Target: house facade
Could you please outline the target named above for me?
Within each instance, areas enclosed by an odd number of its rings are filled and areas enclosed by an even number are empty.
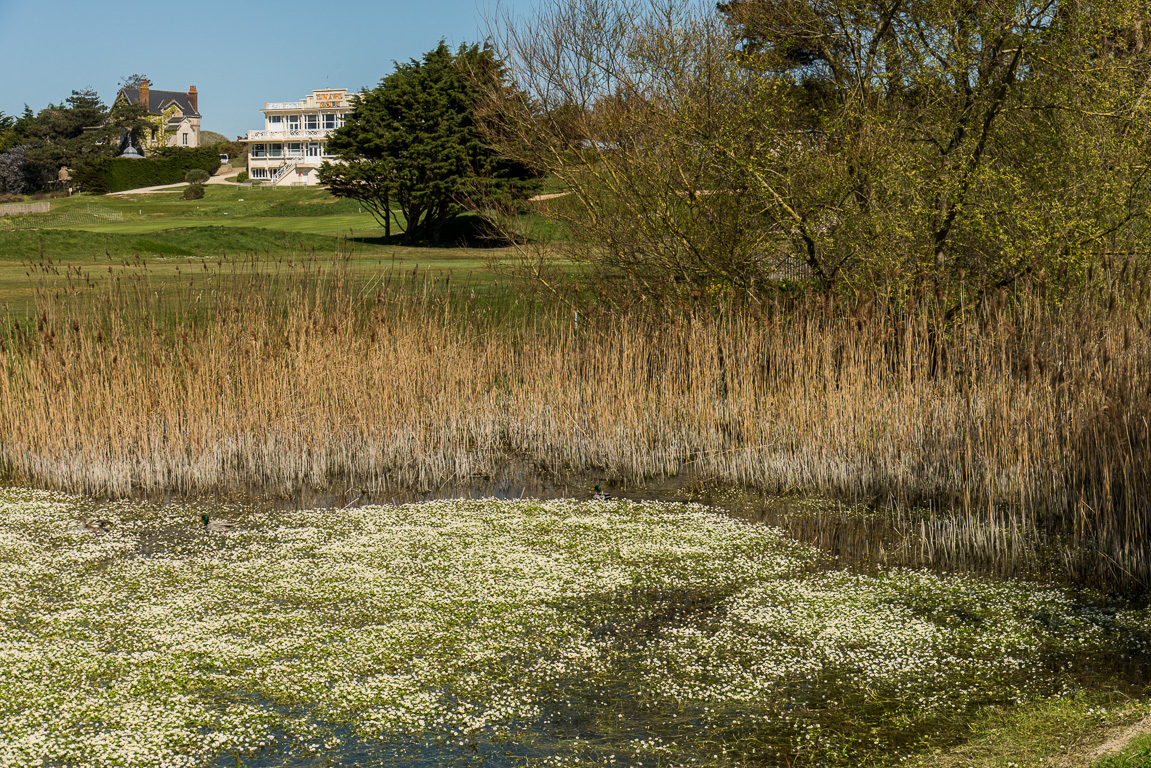
[[[343,125],[346,114],[351,111],[356,97],[345,89],[323,89],[314,91],[300,101],[290,102],[266,103],[264,109],[264,129],[250,131],[242,141],[248,145],[248,174],[252,181],[266,183],[273,186],[290,185],[319,185],[318,171],[322,162],[334,160],[327,147],[327,139],[334,130]]]
[[[201,116],[198,110],[198,94],[196,86],[192,85],[186,93],[151,89],[149,81],[143,80],[137,88],[121,88],[113,103],[137,104],[145,108],[151,127],[150,135],[144,136],[144,150],[162,146],[175,146],[196,147],[200,145]]]

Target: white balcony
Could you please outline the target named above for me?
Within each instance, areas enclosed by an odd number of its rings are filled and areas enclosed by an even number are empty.
[[[295,102],[290,102],[266,103],[264,110],[304,109],[304,101],[297,101]]]
[[[316,155],[290,155],[284,154],[274,157],[266,155],[253,155],[249,157],[249,164],[253,167],[276,167],[286,162],[296,163],[303,166],[317,167],[324,162],[335,162],[335,156],[330,154]]]
[[[322,139],[329,135],[334,129],[285,129],[278,130],[253,130],[248,132],[247,137],[248,141],[267,140]]]

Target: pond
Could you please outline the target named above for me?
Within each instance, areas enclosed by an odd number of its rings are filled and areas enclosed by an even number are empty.
[[[971,712],[983,705],[1022,702],[1106,684],[1142,696],[1151,650],[1147,610],[1036,583],[906,568],[852,569],[773,526],[752,523],[701,504],[625,500],[447,499],[373,504],[289,509],[247,503],[95,502],[45,491],[0,490],[0,766],[481,766],[881,765],[958,739]],[[106,535],[76,527],[79,517],[110,519]],[[198,516],[237,521],[234,530],[205,531]]]

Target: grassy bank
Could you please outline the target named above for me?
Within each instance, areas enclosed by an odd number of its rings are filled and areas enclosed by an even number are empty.
[[[1000,298],[946,326],[930,304],[896,307],[878,302],[843,308],[812,295],[791,306],[684,316],[675,321],[632,314],[575,318],[565,310],[530,311],[513,299],[497,305],[439,283],[388,272],[369,283],[323,266],[298,270],[190,275],[177,311],[159,304],[149,283],[44,296],[34,324],[8,322],[0,375],[0,433],[6,477],[17,482],[113,497],[165,488],[191,494],[220,488],[284,493],[338,481],[365,488],[426,488],[493,475],[510,457],[547,470],[591,471],[630,480],[675,475],[778,492],[814,492],[899,510],[928,509],[906,518],[925,562],[1016,561],[1028,558],[1039,538],[1059,541],[1057,570],[1095,583],[1146,584],[1151,573],[1148,555],[1151,385],[1151,332],[1144,321],[1146,278],[1085,290],[1059,306],[1033,297]]]
[[[915,768],[1040,768],[1146,768],[1146,736],[1138,736],[1151,722],[1147,703],[1115,691],[1097,689],[1011,706],[990,706],[976,713],[968,723],[963,743],[928,754],[915,756],[904,764]]]

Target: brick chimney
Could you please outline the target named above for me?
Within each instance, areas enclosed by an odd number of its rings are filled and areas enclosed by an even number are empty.
[[[198,113],[198,95],[196,85],[191,85],[188,94],[188,99],[191,107],[194,112]]]
[[[149,109],[149,80],[142,80],[139,86],[139,102],[145,110]]]

